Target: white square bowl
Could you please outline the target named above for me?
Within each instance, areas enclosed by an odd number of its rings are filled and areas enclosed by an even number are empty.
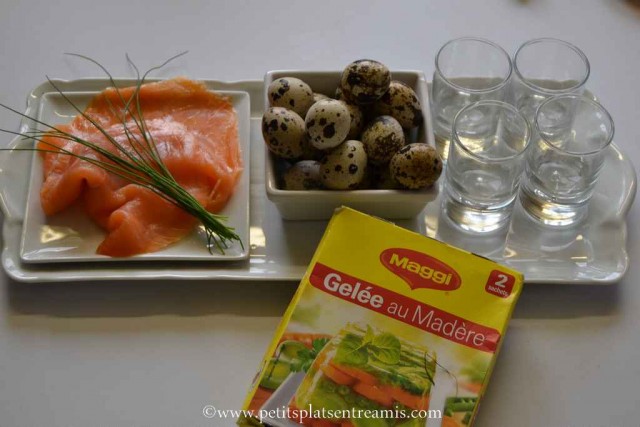
[[[437,198],[438,184],[422,190],[397,190],[375,189],[342,191],[326,190],[292,191],[278,188],[277,169],[279,160],[265,147],[265,177],[266,193],[269,200],[274,203],[284,219],[291,220],[321,220],[330,218],[337,207],[346,206],[378,217],[390,219],[404,219],[416,217],[429,202]],[[426,142],[435,148],[435,141],[432,129],[428,86],[423,73],[419,71],[391,71],[392,79],[400,81],[414,89],[422,105],[423,125],[410,131],[407,143],[416,142]],[[267,89],[273,80],[283,77],[296,77],[309,84],[313,91],[332,97],[339,84],[342,71],[313,71],[279,70],[267,72],[264,79],[264,101],[265,109],[269,107]]]

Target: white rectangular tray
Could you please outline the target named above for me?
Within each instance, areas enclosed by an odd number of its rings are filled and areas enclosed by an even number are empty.
[[[2,264],[7,274],[17,280],[27,282],[53,282],[57,281],[183,279],[281,281],[300,280],[327,224],[323,221],[283,221],[272,203],[266,200],[264,184],[264,145],[261,133],[261,117],[264,109],[262,81],[221,82],[205,81],[209,88],[216,90],[235,90],[249,92],[251,100],[250,251],[250,260],[234,262],[128,261],[51,264],[25,264],[20,261],[20,238],[22,231],[31,156],[16,152],[0,152],[0,203],[4,212]],[[409,221],[396,221],[399,225],[477,253],[524,272],[526,283],[608,284],[617,282],[626,272],[629,262],[626,250],[626,216],[636,193],[636,175],[628,157],[613,144],[610,149],[592,202],[588,219],[581,227],[561,232],[539,227],[517,209],[512,225],[505,236],[479,237],[462,233],[440,217],[440,199],[431,202],[422,214]],[[109,84],[103,78],[58,82],[63,92],[101,91]],[[41,95],[53,89],[46,83],[35,88],[28,98],[27,113],[32,115]],[[22,122],[20,130],[26,130],[27,122]]]

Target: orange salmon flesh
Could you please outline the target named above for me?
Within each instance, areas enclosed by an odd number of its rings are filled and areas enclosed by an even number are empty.
[[[237,115],[229,100],[208,90],[204,84],[183,78],[142,85],[139,94],[141,111],[148,131],[152,136],[162,160],[175,179],[209,211],[215,213],[222,210],[232,195],[243,168],[238,136]],[[108,256],[123,257],[160,250],[181,239],[193,230],[198,221],[192,216],[148,189],[130,182],[76,157],[55,153],[42,153],[44,180],[40,191],[41,205],[46,215],[53,215],[76,203],[82,203],[88,216],[106,231],[106,236],[95,252]],[[108,134],[125,147],[131,148],[122,121],[124,106],[115,88],[108,88],[93,98],[84,113],[99,124]],[[118,152],[103,134],[85,118],[78,114],[69,124],[56,126],[61,130],[100,146],[114,153]],[[49,135],[38,144],[41,149],[52,150],[51,144],[79,155],[102,160],[96,152],[78,143]],[[140,140],[142,135],[130,115],[126,117],[126,129]],[[127,100],[135,93],[135,87],[119,89],[122,99]]]

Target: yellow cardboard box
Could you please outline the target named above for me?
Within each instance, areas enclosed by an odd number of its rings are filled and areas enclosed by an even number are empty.
[[[487,384],[509,320],[521,291],[523,279],[521,274],[486,259],[347,208],[340,208],[333,217],[301,283],[274,336],[243,407],[254,415],[243,417],[239,423],[283,427],[308,426],[315,427],[470,427]]]

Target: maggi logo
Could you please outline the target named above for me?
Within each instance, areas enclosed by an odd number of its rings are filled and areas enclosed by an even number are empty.
[[[393,273],[400,277],[409,285],[411,289],[422,288],[427,288],[439,290],[454,290],[460,287],[461,283],[461,279],[457,272],[447,265],[437,259],[423,253],[403,248],[392,248],[384,250],[380,255],[380,259],[383,265]]]

